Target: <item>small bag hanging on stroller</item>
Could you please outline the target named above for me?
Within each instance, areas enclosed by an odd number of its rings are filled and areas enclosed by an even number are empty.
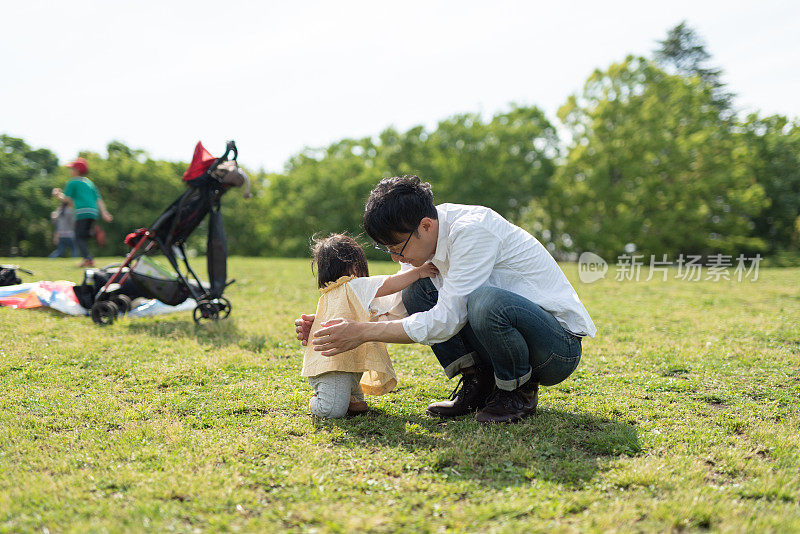
[[[134,282],[142,294],[170,305],[177,305],[192,297],[197,303],[193,313],[194,322],[223,319],[230,314],[231,304],[223,295],[225,287],[234,281],[227,281],[227,249],[219,198],[230,188],[245,186],[245,198],[249,197],[249,179],[237,166],[238,153],[234,141],[228,141],[223,157],[213,158],[198,141],[192,162],[182,177],[189,188],[163,212],[149,228],[141,228],[127,235],[125,241],[132,249],[95,295],[91,310],[92,320],[99,325],[111,324],[118,314],[129,311],[131,299],[123,290],[129,280]],[[189,264],[185,247],[186,240],[202,221],[209,214],[209,227],[207,247],[207,261],[210,284],[203,284]],[[174,275],[150,262],[147,256],[162,253],[175,271]],[[184,262],[186,273],[182,273],[177,260]]]

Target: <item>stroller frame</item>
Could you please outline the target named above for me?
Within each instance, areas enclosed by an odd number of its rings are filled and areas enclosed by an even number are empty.
[[[131,265],[158,248],[174,269],[177,280],[164,283],[173,284],[173,296],[166,299],[168,304],[177,304],[191,297],[197,302],[193,312],[193,320],[198,324],[205,320],[214,321],[227,318],[232,308],[230,303],[222,294],[225,288],[236,280],[227,281],[225,264],[227,253],[220,209],[220,197],[232,186],[221,181],[214,173],[221,163],[237,160],[238,152],[234,141],[229,141],[224,154],[210,165],[201,176],[187,182],[188,189],[161,214],[149,228],[142,228],[129,235],[126,241],[133,248],[95,296],[91,311],[93,322],[102,326],[112,323],[117,316],[130,310],[131,298],[121,292],[124,283],[130,278],[137,283],[137,276]],[[211,216],[207,254],[211,286],[207,289],[190,265],[186,255],[185,241],[207,215]],[[199,202],[186,220],[182,218],[184,209],[191,200]],[[176,249],[179,253],[187,274],[183,274],[176,258]],[[164,228],[168,223],[169,227],[165,233]]]

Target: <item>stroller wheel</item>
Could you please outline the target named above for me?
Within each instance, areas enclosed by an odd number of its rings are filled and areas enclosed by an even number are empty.
[[[218,304],[212,301],[206,300],[202,300],[197,303],[197,305],[193,311],[193,318],[196,324],[200,324],[204,320],[208,320],[215,321],[219,319],[219,314],[220,308]]]
[[[121,294],[116,294],[111,297],[110,300],[112,302],[117,306],[120,313],[125,314],[130,311],[131,307],[131,299],[127,295]]]
[[[229,300],[224,297],[219,297],[217,300],[219,309],[220,319],[225,319],[229,316],[232,309],[232,306]]]
[[[95,303],[92,307],[91,314],[93,322],[101,326],[112,324],[119,312],[119,308],[114,302],[103,300]]]

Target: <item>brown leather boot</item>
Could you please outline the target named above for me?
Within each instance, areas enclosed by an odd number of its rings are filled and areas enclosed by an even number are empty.
[[[448,400],[431,403],[425,412],[429,415],[447,418],[461,416],[477,410],[483,407],[494,386],[494,380],[491,373],[475,367],[462,369],[461,378]]]
[[[494,423],[517,422],[527,417],[534,415],[538,404],[538,383],[529,382],[520,387],[511,391],[496,389],[487,401],[486,405],[475,416],[476,421],[483,423]]]

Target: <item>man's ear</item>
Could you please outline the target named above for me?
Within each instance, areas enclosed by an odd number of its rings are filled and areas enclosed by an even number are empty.
[[[426,232],[430,231],[433,225],[433,221],[432,219],[428,217],[424,217],[421,221],[419,226],[418,229],[422,231]]]

